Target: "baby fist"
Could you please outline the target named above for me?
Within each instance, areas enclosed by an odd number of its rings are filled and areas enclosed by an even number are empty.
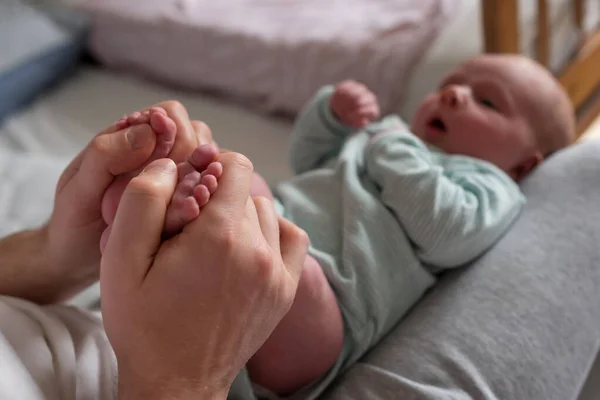
[[[380,111],[377,99],[374,93],[369,90],[364,84],[351,80],[347,80],[338,84],[335,89],[330,101],[331,111],[338,120],[344,124],[357,128],[361,128],[380,117]]]

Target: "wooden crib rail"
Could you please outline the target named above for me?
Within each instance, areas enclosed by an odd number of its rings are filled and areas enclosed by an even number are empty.
[[[584,30],[585,0],[572,0],[573,13],[575,18],[574,25],[578,30],[580,37],[580,42],[574,56],[562,70],[555,74],[566,89],[576,109],[580,112],[585,107],[587,113],[590,98],[600,87],[600,27],[591,33]],[[485,51],[492,53],[521,53],[520,43],[519,0],[481,0],[483,29],[484,35]],[[536,59],[543,65],[548,66],[551,58],[551,48],[552,26],[550,22],[551,11],[547,0],[537,0],[538,13],[537,18]],[[592,106],[594,115],[600,112],[600,101]]]

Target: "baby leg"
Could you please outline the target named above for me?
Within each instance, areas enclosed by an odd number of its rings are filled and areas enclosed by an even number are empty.
[[[156,136],[156,143],[154,151],[146,163],[137,171],[117,177],[107,190],[102,201],[102,215],[105,222],[110,223],[114,218],[120,198],[129,181],[141,171],[146,165],[154,160],[167,157],[174,145],[176,133],[176,124],[167,114],[165,110],[159,107],[152,107],[152,108],[138,112],[133,113],[120,119],[115,125],[115,131],[127,128],[135,125],[148,124],[154,132]]]
[[[319,264],[314,258],[308,255],[305,260],[296,295],[292,307],[265,343],[249,361],[247,367],[250,378],[256,383],[281,395],[289,394],[317,379],[329,370],[339,357],[343,343],[343,321],[336,297]],[[273,198],[270,190],[262,178],[256,173],[253,178],[251,194]]]

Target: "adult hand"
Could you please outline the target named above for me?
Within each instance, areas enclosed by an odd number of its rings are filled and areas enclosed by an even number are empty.
[[[153,151],[155,144],[155,137],[147,125],[139,126],[114,132],[116,127],[112,126],[97,135],[66,168],[59,180],[56,191],[54,209],[48,224],[43,229],[45,248],[45,260],[49,265],[44,266],[49,282],[57,280],[56,289],[47,301],[58,301],[69,297],[98,279],[100,258],[99,243],[101,235],[106,227],[101,215],[101,202],[103,194],[117,175],[133,171],[141,167]],[[177,162],[185,160],[197,145],[212,142],[211,132],[205,124],[198,122],[190,122],[186,109],[179,102],[169,101],[156,105],[164,108],[177,125],[176,141],[170,156]],[[135,136],[130,136],[135,130]]]
[[[251,199],[249,195],[253,167],[246,158],[236,153],[220,153],[218,159],[224,166],[218,189],[196,219],[185,227],[182,233],[161,244],[165,213],[177,181],[175,164],[168,160],[157,160],[130,182],[122,197],[102,259],[101,270],[102,309],[105,328],[118,360],[120,398],[169,399],[196,398],[225,398],[233,379],[247,361],[265,341],[292,304],[308,245],[307,235],[292,224],[276,216],[272,203],[264,198]]]

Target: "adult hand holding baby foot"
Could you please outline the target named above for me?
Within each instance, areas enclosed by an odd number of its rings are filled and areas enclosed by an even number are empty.
[[[365,85],[359,82],[351,80],[346,80],[337,85],[330,101],[331,112],[344,124],[357,128],[362,128],[380,117],[380,111],[377,99],[374,93],[369,90]]]
[[[277,216],[271,202],[264,199],[251,199],[252,164],[244,157],[235,153],[222,153],[216,157],[223,169],[218,188],[195,220],[189,222],[182,232],[166,241],[162,239],[169,204],[176,190],[178,172],[174,162],[164,159],[155,161],[129,183],[122,197],[103,256],[101,270],[102,307],[104,324],[117,358],[119,375],[119,398],[170,399],[197,398],[225,398],[233,379],[249,358],[265,341],[292,304],[308,247],[308,237],[298,228]]]
[[[212,142],[212,136],[207,126],[199,122],[191,122],[185,109],[179,102],[169,101],[157,105],[159,116],[154,116],[156,126],[170,132],[159,138],[151,127],[150,115],[137,115],[143,122],[133,126],[125,126],[121,120],[98,134],[67,167],[58,182],[53,213],[47,225],[40,230],[41,244],[45,266],[43,270],[37,267],[31,274],[21,271],[18,282],[13,282],[10,293],[16,296],[23,297],[42,303],[56,302],[68,298],[98,279],[100,256],[98,243],[106,225],[102,217],[101,207],[104,194],[121,174],[130,174],[144,166],[156,153],[157,139],[161,139],[158,146],[166,145],[171,147],[169,156],[177,162],[183,162],[199,144]],[[176,139],[172,136],[176,129]]]

